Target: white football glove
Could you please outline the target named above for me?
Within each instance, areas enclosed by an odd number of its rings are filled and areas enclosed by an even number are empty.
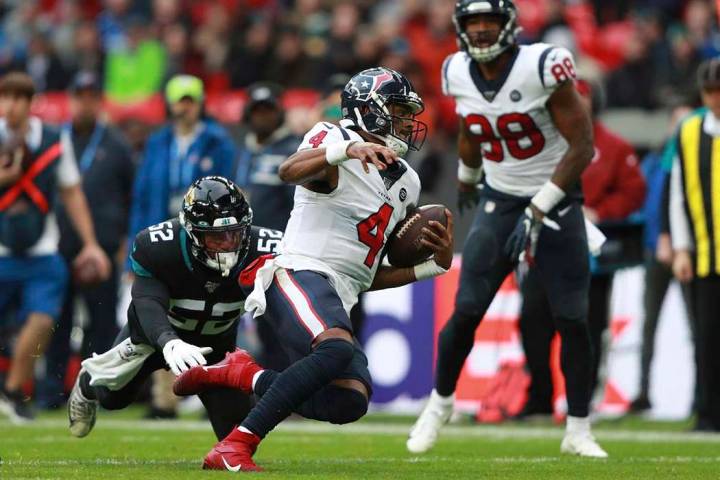
[[[166,343],[163,349],[163,355],[171,371],[177,376],[193,367],[208,364],[204,355],[211,353],[213,349],[210,347],[199,347],[187,343],[179,339],[172,339]]]

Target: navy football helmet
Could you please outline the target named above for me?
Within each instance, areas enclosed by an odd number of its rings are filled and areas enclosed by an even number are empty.
[[[458,0],[456,4],[453,19],[459,48],[469,54],[476,62],[485,63],[493,60],[506,50],[517,43],[517,35],[521,29],[517,23],[517,10],[512,0]],[[466,31],[466,23],[468,18],[482,14],[496,15],[503,18],[502,28],[495,43],[487,47],[476,47],[473,40]]]
[[[378,67],[365,70],[353,76],[346,85],[341,95],[341,106],[343,118],[351,121],[355,127],[378,138],[402,157],[410,150],[419,150],[424,142],[427,132],[427,125],[415,118],[424,110],[424,104],[408,79],[398,72],[387,68]],[[390,105],[407,106],[410,117],[394,115],[390,109]],[[397,131],[397,124],[412,122],[412,132]]]
[[[196,180],[185,195],[179,217],[180,222],[192,241],[191,250],[193,258],[212,269],[220,271],[223,276],[228,276],[235,266],[243,262],[249,250],[250,244],[250,231],[253,215],[252,210],[241,189],[231,181],[219,176],[209,176]]]

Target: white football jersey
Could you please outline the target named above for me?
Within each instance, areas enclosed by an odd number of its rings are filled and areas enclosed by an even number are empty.
[[[463,117],[470,131],[483,145],[483,167],[486,181],[490,187],[505,193],[525,197],[534,195],[551,176],[567,149],[567,143],[556,128],[545,103],[558,86],[575,78],[575,67],[571,53],[564,48],[542,43],[536,43],[531,45],[520,46],[516,55],[510,62],[506,71],[501,77],[491,82],[486,81],[479,72],[476,63],[464,52],[458,52],[446,58],[442,71],[443,93],[455,97],[457,114]]]
[[[369,173],[365,173],[361,162],[355,158],[339,164],[339,178],[337,188],[329,194],[315,192],[301,186],[296,186],[293,209],[279,251],[278,264],[286,268],[295,268],[299,270],[313,270],[329,273],[341,298],[347,307],[356,303],[358,293],[369,288],[377,270],[386,241],[398,222],[405,218],[409,206],[416,206],[419,200],[420,182],[418,175],[404,160],[400,160],[397,168],[381,173],[373,165],[369,166]],[[305,136],[298,150],[325,147],[333,143],[348,140],[364,141],[361,136],[346,127],[352,124],[343,121],[340,126],[324,122],[317,123]]]

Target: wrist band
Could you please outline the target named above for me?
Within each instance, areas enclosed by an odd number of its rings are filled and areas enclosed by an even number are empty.
[[[468,166],[464,163],[462,159],[458,159],[458,180],[463,183],[468,184],[477,184],[481,180],[483,172],[482,171],[482,167],[473,168]]]
[[[566,195],[565,192],[551,181],[547,181],[532,199],[531,203],[541,211],[546,214],[552,210]]]
[[[434,259],[430,259],[413,267],[416,280],[422,280],[430,278],[446,273],[448,270],[437,264]]]
[[[334,166],[344,162],[348,160],[347,151],[348,147],[356,141],[348,140],[344,141],[333,143],[327,146],[325,154],[327,163]]]

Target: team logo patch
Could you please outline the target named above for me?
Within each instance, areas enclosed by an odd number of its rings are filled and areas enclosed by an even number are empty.
[[[491,102],[493,101],[497,93],[496,91],[492,90],[487,90],[482,92],[483,97],[488,101]]]
[[[510,93],[510,98],[513,102],[517,102],[521,100],[522,97],[521,93],[517,90],[512,90]]]
[[[219,283],[208,281],[204,286],[206,290],[210,293],[212,293],[219,287],[220,283]]]
[[[401,202],[404,202],[406,200],[407,196],[407,192],[405,188],[401,188],[399,192],[399,198]]]

